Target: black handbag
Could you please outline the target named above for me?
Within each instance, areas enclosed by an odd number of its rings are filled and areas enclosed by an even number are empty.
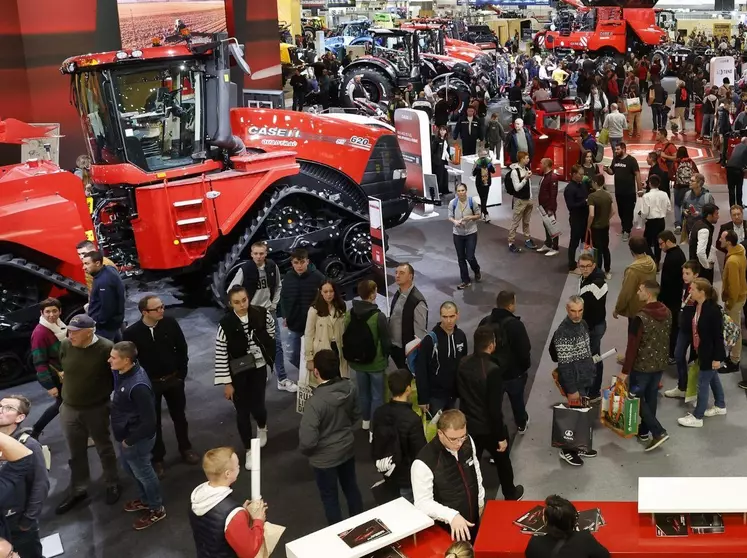
[[[254,355],[250,354],[247,354],[243,356],[238,358],[232,359],[229,362],[229,368],[232,376],[236,376],[241,374],[249,370],[256,368],[256,361]]]

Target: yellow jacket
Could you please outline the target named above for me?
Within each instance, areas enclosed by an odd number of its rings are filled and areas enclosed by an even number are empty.
[[[740,300],[747,298],[747,258],[745,255],[745,249],[740,243],[728,250],[722,275],[722,299],[727,307]]]
[[[618,315],[631,318],[637,314],[646,303],[640,301],[637,294],[639,286],[646,280],[656,280],[656,266],[653,260],[650,256],[646,255],[645,257],[636,259],[626,268],[620,292],[615,307],[615,311]]]

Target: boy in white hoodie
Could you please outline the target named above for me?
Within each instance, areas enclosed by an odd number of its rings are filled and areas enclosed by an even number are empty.
[[[196,558],[209,558],[234,555],[240,558],[255,558],[261,549],[264,538],[264,525],[266,518],[266,504],[261,500],[251,502],[245,501],[243,505],[229,497],[232,491],[231,486],[237,479],[240,469],[239,460],[234,450],[229,447],[220,447],[208,451],[203,458],[203,469],[209,481],[198,486],[191,494],[191,507],[189,518],[197,550]]]

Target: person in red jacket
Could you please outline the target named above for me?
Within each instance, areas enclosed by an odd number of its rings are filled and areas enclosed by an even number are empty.
[[[607,74],[607,96],[610,104],[617,103],[620,95],[619,87],[615,73],[610,69]]]
[[[538,202],[542,212],[546,213],[548,217],[555,217],[557,210],[558,178],[553,169],[554,165],[553,160],[544,157],[541,161],[542,178],[538,197]],[[546,238],[545,244],[536,251],[539,252],[546,252],[546,256],[553,256],[558,254],[559,236],[551,237],[552,232],[545,223],[545,219],[543,217],[543,224],[545,224]]]
[[[255,558],[262,548],[267,505],[261,500],[251,502],[245,501],[242,505],[230,497],[232,490],[231,485],[235,483],[240,471],[239,459],[232,447],[220,447],[208,451],[203,458],[203,469],[208,481],[198,486],[191,494],[191,507],[189,518],[197,550],[196,558],[220,558],[224,557]]]

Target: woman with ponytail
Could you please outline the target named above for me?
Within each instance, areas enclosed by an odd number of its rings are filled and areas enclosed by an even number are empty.
[[[469,542],[465,541],[454,542],[446,551],[445,558],[475,558],[474,550],[472,546]]]
[[[578,513],[574,505],[569,501],[557,495],[550,495],[545,501],[544,519],[547,525],[547,536],[531,536],[525,554],[526,558],[609,558],[611,553],[595,539],[592,533],[586,530],[576,531]]]
[[[678,419],[678,423],[682,426],[699,428],[703,426],[703,418],[727,414],[724,391],[721,384],[718,371],[726,357],[723,335],[723,315],[722,310],[718,304],[718,293],[708,280],[701,278],[693,280],[690,291],[692,300],[696,302],[696,311],[691,323],[692,330],[693,348],[697,351],[699,366],[697,403],[695,409],[692,414],[688,413],[685,417]],[[707,408],[711,389],[716,403],[713,407]]]

